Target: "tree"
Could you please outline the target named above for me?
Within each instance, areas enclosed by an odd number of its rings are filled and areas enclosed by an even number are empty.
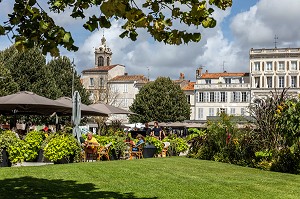
[[[6,69],[4,65],[0,60],[0,88],[4,88],[2,89],[0,89],[0,96],[3,96],[15,93],[16,92],[19,90],[18,85],[13,79],[10,72],[7,68]]]
[[[80,94],[81,98],[81,102],[85,104],[90,104],[89,95],[89,94],[86,90],[81,83],[80,78],[73,66],[69,58],[64,56],[62,57],[58,57],[54,59],[53,59],[48,63],[47,64],[47,68],[51,69],[52,73],[55,78],[56,84],[60,86],[59,87],[62,93],[60,97],[64,96],[72,98],[72,84],[74,84],[74,91],[77,90]],[[73,77],[74,74],[74,83],[72,83]]]
[[[47,65],[46,63],[46,59],[39,49],[35,48],[29,49],[22,52],[18,52],[13,46],[3,51],[0,51],[0,62],[2,62],[4,67],[9,71],[14,82],[17,84],[18,88],[17,90],[24,91],[30,91],[42,96],[49,98],[54,99],[64,96],[72,97],[71,93],[72,89],[73,68],[69,59],[65,57],[59,57],[50,61]],[[74,88],[80,92],[81,98],[83,103],[89,103],[88,94],[83,87],[80,81],[80,77],[75,74],[74,77]]]
[[[54,77],[51,72],[51,71],[46,65],[46,60],[45,56],[41,53],[39,49],[35,48],[30,49],[22,52],[18,52],[14,47],[10,47],[10,49],[3,51],[2,55],[6,61],[4,63],[7,69],[9,69],[14,80],[18,84],[20,91],[31,91],[39,95],[44,96],[48,98],[55,99],[62,94],[59,88],[56,84]]]
[[[187,101],[185,95],[181,89],[180,86],[175,84],[170,78],[164,77],[158,77],[154,82],[150,82],[141,88],[134,101],[130,108],[132,112],[139,114],[140,115],[130,115],[130,122],[147,122],[151,121],[168,122],[182,121],[189,118],[190,114],[190,106]]]
[[[169,44],[174,44],[178,45],[182,43],[195,42],[200,41],[201,37],[200,31],[191,33],[187,31],[188,26],[209,28],[213,28],[216,24],[216,20],[212,16],[214,6],[224,10],[232,5],[232,0],[201,0],[203,1],[195,0],[147,0],[142,1],[132,0],[71,0],[50,0],[45,3],[34,0],[15,0],[14,7],[14,11],[8,15],[8,20],[0,25],[0,35],[11,34],[18,49],[30,48],[37,46],[42,49],[43,54],[50,52],[51,55],[58,56],[59,52],[58,46],[62,46],[68,50],[76,51],[79,48],[74,45],[74,41],[70,32],[66,31],[63,27],[57,25],[50,15],[52,13],[60,13],[70,9],[72,10],[70,16],[76,19],[79,18],[89,18],[84,25],[84,28],[90,31],[100,28],[110,28],[112,20],[120,20],[123,24],[122,28],[124,31],[120,36],[121,38],[128,37],[134,41],[138,37],[137,28],[145,29],[156,40]],[[100,12],[89,17],[88,12],[91,7],[98,7]],[[184,25],[181,29],[174,27],[179,23]]]

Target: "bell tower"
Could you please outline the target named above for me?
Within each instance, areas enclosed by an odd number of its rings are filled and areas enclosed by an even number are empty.
[[[101,40],[101,46],[100,44],[99,48],[95,48],[95,67],[107,66],[111,65],[112,55],[111,49],[107,46],[105,37],[103,36]]]

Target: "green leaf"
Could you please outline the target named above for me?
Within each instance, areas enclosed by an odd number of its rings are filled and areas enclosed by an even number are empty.
[[[5,33],[5,28],[4,27],[0,25],[0,35],[4,35]]]
[[[71,35],[68,31],[64,36],[63,38],[63,42],[68,43],[70,42]]]

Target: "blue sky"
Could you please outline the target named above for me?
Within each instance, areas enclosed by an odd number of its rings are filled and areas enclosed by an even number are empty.
[[[112,64],[121,64],[126,66],[126,72],[130,74],[139,74],[148,75],[148,67],[151,80],[161,76],[168,76],[174,79],[178,79],[180,73],[184,73],[187,80],[195,81],[195,70],[200,66],[204,66],[204,69],[210,72],[222,72],[224,63],[224,69],[229,72],[248,72],[249,52],[250,48],[270,48],[274,47],[274,36],[278,35],[278,47],[300,47],[300,33],[299,29],[300,25],[300,13],[298,10],[300,7],[300,0],[233,0],[233,6],[225,11],[215,9],[214,16],[218,22],[217,26],[212,29],[204,29],[202,32],[202,40],[198,43],[191,43],[187,45],[174,46],[166,45],[162,43],[154,42],[148,34],[144,31],[140,31],[140,35],[137,41],[133,42],[128,39],[122,39],[117,36],[121,33],[120,23],[114,22],[112,27],[104,32],[107,42],[113,53]],[[61,54],[69,57],[75,61],[76,67],[79,74],[82,70],[94,67],[94,48],[99,46],[103,31],[101,30],[90,33],[82,27],[83,22],[79,20],[73,21],[67,14],[69,13],[64,13],[59,15],[52,15],[59,25],[64,26],[67,30],[71,31],[76,43],[80,48],[78,52],[68,52],[62,49]],[[0,23],[3,23],[7,14],[11,8],[11,1],[5,0],[0,3]],[[10,44],[9,40],[4,36],[0,36],[0,50],[7,48]],[[90,13],[97,12],[92,9]]]

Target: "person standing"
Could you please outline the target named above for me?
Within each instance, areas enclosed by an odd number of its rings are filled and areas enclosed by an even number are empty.
[[[159,126],[157,121],[155,121],[154,124],[154,128],[152,129],[151,136],[152,136],[160,140],[161,140],[162,132],[162,130]]]
[[[145,135],[148,136],[150,136],[151,132],[151,128],[149,126],[148,121],[147,123],[146,121],[145,126],[143,130],[145,131]]]

